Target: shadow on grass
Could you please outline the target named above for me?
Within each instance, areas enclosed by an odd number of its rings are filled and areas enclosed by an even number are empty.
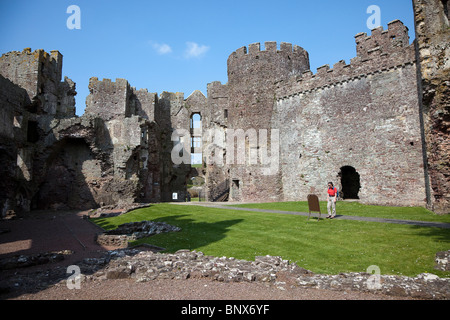
[[[418,235],[433,239],[434,241],[443,243],[450,244],[450,229],[446,228],[428,227],[417,226],[413,225],[414,226],[410,226],[415,230],[417,230]]]
[[[181,228],[181,231],[177,232],[163,233],[144,238],[131,242],[130,246],[138,245],[145,243],[165,248],[165,252],[174,252],[181,249],[195,250],[219,241],[225,238],[228,231],[233,226],[244,221],[244,219],[239,219],[216,221],[206,222],[208,221],[199,221],[189,218],[190,215],[181,214],[162,217],[154,219],[149,219],[149,221],[162,222]],[[107,230],[117,228],[116,224],[109,223],[108,220],[96,222]]]

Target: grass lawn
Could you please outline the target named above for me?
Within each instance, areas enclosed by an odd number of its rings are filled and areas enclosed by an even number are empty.
[[[234,257],[239,259],[254,260],[255,256],[266,255],[280,256],[316,273],[336,274],[342,272],[362,272],[372,265],[377,265],[383,274],[414,276],[424,272],[434,273],[442,277],[450,277],[450,272],[443,272],[433,269],[436,252],[450,249],[450,229],[431,228],[415,226],[344,220],[308,220],[303,216],[218,209],[191,205],[187,206],[168,204],[155,204],[148,208],[139,209],[118,217],[92,219],[96,223],[106,229],[113,229],[126,222],[147,220],[162,221],[180,227],[183,231],[157,235],[137,241],[133,244],[145,242],[165,248],[167,252],[174,252],[180,249],[187,249],[201,251],[208,255]],[[405,212],[398,208],[398,215],[405,215],[409,208],[404,208]],[[413,220],[421,220],[421,214],[415,212]],[[344,208],[338,203],[338,214]],[[284,208],[289,208],[293,203],[287,203]],[[305,211],[298,209],[285,209],[292,211]],[[282,203],[276,208],[281,211]],[[360,211],[364,206],[357,204]]]

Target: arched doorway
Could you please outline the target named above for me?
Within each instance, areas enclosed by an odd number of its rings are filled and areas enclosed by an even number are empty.
[[[341,184],[342,188],[341,190],[343,199],[359,199],[359,192],[361,187],[360,182],[360,176],[354,167],[350,166],[344,166],[340,168],[339,176],[341,179]]]

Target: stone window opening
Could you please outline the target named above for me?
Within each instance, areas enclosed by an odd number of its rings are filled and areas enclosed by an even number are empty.
[[[38,123],[35,121],[28,121],[27,130],[27,141],[33,143],[37,142],[39,140]]]
[[[201,124],[202,118],[200,113],[193,113],[190,120],[190,128],[193,129],[198,129],[202,127]]]
[[[201,114],[198,112],[192,114],[190,118],[190,132],[191,136],[190,140],[191,152],[191,164],[201,164],[202,162],[202,118]]]
[[[349,199],[359,199],[359,192],[361,187],[360,182],[360,176],[354,167],[350,166],[342,166],[338,175],[341,180],[341,190],[339,190],[344,200]]]
[[[201,137],[193,137],[191,143],[191,147],[194,148],[200,148],[201,146]]]

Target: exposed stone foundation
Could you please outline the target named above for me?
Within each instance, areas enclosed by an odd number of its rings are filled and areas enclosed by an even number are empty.
[[[150,236],[166,232],[177,232],[181,230],[181,228],[173,226],[163,222],[145,221],[138,222],[132,222],[119,225],[116,229],[107,231],[103,234],[97,235],[96,242],[102,245],[115,247],[126,248],[128,247],[128,242],[137,240],[141,238],[150,237]]]
[[[73,252],[69,250],[62,250],[64,251],[52,252],[47,252],[30,255],[18,255],[7,258],[0,259],[0,270],[9,270],[14,269],[23,268],[50,263],[58,262],[64,260],[66,255],[72,254]]]
[[[279,257],[267,256],[255,257],[255,261],[249,261],[232,258],[207,256],[200,252],[185,250],[180,250],[173,254],[166,254],[130,249],[118,251],[113,251],[103,258],[86,260],[80,269],[87,274],[84,280],[119,279],[133,279],[139,282],[151,281],[157,279],[176,279],[203,278],[215,281],[234,282],[262,282],[272,284],[282,289],[289,285],[310,288],[337,290],[349,290],[399,296],[407,296],[425,299],[450,299],[450,278],[440,278],[435,275],[426,273],[413,277],[380,275],[378,287],[376,276],[366,273],[342,273],[338,275],[327,275],[315,274]],[[95,273],[91,273],[94,266],[99,269]]]
[[[279,257],[267,256],[255,257],[255,261],[249,261],[232,258],[207,256],[200,252],[185,250],[180,250],[173,254],[165,253],[157,253],[161,248],[150,246],[143,248],[132,248],[109,251],[99,258],[87,258],[75,264],[80,267],[82,275],[81,282],[102,281],[108,279],[130,279],[140,282],[145,282],[160,279],[180,279],[199,278],[225,282],[257,282],[275,286],[281,290],[285,290],[291,287],[298,287],[324,289],[342,291],[355,291],[421,299],[450,300],[450,278],[440,278],[432,274],[424,273],[414,277],[382,275],[378,278],[374,274],[364,273],[341,273],[337,275],[316,274]],[[17,285],[32,290],[57,283],[65,286],[68,277],[66,267],[56,266],[49,272],[40,272],[25,274],[11,275],[1,281],[0,292],[8,292]],[[61,252],[9,258],[0,262],[1,269],[12,269],[63,260],[66,254],[71,252]],[[439,253],[436,257],[442,257]]]

